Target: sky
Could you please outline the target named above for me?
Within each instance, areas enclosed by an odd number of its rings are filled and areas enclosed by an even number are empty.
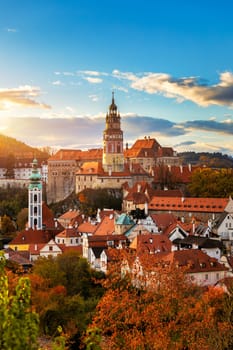
[[[124,142],[130,145],[140,138],[148,136],[157,140],[161,146],[173,147],[177,152],[190,151],[220,152],[233,156],[233,2],[229,0],[183,0],[55,0],[0,0],[0,133],[13,137],[33,147],[41,147],[85,149],[101,147],[106,114],[110,105],[113,91],[121,118],[121,124],[124,135]]]

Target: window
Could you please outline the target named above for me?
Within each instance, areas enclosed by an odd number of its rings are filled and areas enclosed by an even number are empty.
[[[208,280],[208,274],[205,274],[205,280]]]
[[[53,247],[51,246],[49,246],[49,251],[53,251]]]

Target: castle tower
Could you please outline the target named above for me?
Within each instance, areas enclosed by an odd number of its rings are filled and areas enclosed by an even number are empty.
[[[105,129],[103,133],[103,157],[102,162],[104,171],[109,172],[119,172],[123,171],[124,167],[123,139],[123,132],[121,129],[121,118],[114,100],[114,93],[112,93],[112,102],[106,115],[106,124]]]
[[[30,177],[30,181],[28,193],[28,224],[29,228],[35,229],[39,230],[42,229],[42,185],[41,176],[39,172],[37,167],[38,163],[36,159],[34,159],[32,164],[33,170],[32,168],[32,173]]]

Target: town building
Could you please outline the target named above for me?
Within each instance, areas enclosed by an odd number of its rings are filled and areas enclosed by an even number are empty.
[[[30,159],[29,156],[19,156],[21,157],[16,156],[12,175],[11,177],[7,176],[7,168],[6,161],[7,163],[6,157],[0,157],[0,187],[5,188],[27,188],[30,180],[29,179],[32,173],[33,168],[32,167],[32,159],[33,155],[30,151],[31,157]],[[42,182],[46,184],[48,181],[48,167],[46,158],[37,158],[37,169],[40,174]]]

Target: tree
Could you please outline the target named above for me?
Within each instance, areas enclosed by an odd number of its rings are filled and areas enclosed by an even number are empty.
[[[11,236],[16,230],[16,226],[14,222],[13,222],[9,216],[5,215],[4,215],[1,220],[1,231],[2,235],[6,237],[7,236]]]
[[[144,274],[137,277],[137,284],[131,282],[135,279],[135,273],[125,273],[124,278],[119,271],[111,269],[105,284],[107,290],[97,306],[97,310],[91,326],[100,328],[102,337],[102,349],[115,349],[143,350],[156,349],[209,350],[224,350],[232,348],[233,324],[226,319],[226,314],[219,316],[222,311],[222,304],[225,296],[222,289],[210,288],[205,290],[192,284],[186,275],[184,270],[179,267],[147,264],[148,260],[148,254],[142,261]],[[128,255],[127,259],[132,261],[132,256]]]
[[[188,186],[188,189],[192,197],[206,197],[219,198],[233,196],[233,169],[217,169],[205,168],[203,169],[199,169],[194,172],[191,178],[191,182]]]
[[[16,219],[18,229],[21,230],[25,229],[26,224],[28,221],[28,208],[24,208],[22,209],[21,209],[17,216],[17,221]]]
[[[51,336],[57,333],[57,327],[61,326],[70,341],[74,345],[70,345],[70,349],[77,349],[81,342],[82,337],[85,333],[87,327],[90,322],[98,302],[103,293],[103,289],[99,282],[103,275],[91,269],[87,261],[75,252],[68,252],[53,258],[51,257],[38,259],[34,264],[33,273],[30,277],[32,286],[32,301],[40,317],[40,321],[41,331],[46,334]]]
[[[119,210],[121,209],[122,197],[122,193],[120,190],[98,189],[85,189],[78,194],[78,196],[80,204],[81,211],[85,213],[85,214],[89,216],[96,215],[97,209],[110,208],[114,209]]]
[[[37,341],[39,320],[37,315],[31,308],[30,281],[28,278],[20,278],[13,294],[9,294],[8,279],[5,270],[5,260],[2,254],[0,257],[0,331],[0,346],[1,350],[35,350],[38,348]]]

